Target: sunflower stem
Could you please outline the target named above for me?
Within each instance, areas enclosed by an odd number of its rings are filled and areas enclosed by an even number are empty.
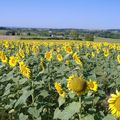
[[[32,98],[32,105],[34,105],[34,93],[33,91]],[[34,84],[32,80],[32,89],[34,89]]]
[[[80,111],[78,115],[79,115],[79,120],[81,120],[81,106],[82,108],[81,104],[82,106],[81,101],[81,97],[79,97],[80,108],[79,112]]]

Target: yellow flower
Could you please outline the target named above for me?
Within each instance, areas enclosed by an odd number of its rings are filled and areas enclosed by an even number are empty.
[[[100,50],[98,49],[96,49],[97,54],[101,53],[100,52]]]
[[[32,49],[33,54],[37,55],[38,53],[38,47],[33,45],[31,51]]]
[[[5,45],[5,47],[8,48],[9,46],[9,44],[6,40]]]
[[[23,58],[25,58],[25,55],[23,50],[21,48],[19,51],[19,55]]]
[[[65,46],[65,50],[67,54],[72,54],[73,52],[71,46]]]
[[[66,60],[65,63],[67,65],[69,65],[69,60]]]
[[[59,53],[61,49],[59,48],[57,48],[57,52]]]
[[[20,71],[22,75],[29,79],[30,77],[30,70],[27,65],[24,64],[24,62],[20,62],[19,65]]]
[[[74,92],[78,95],[80,95],[86,91],[87,89],[87,83],[81,76],[79,77],[75,75],[71,75],[67,80],[67,85],[68,89]]]
[[[97,91],[98,87],[97,83],[98,82],[94,81],[91,80],[87,82],[87,86],[88,90]]]
[[[93,51],[91,55],[93,56],[91,57],[95,57],[95,53]]]
[[[44,59],[42,57],[40,60],[40,68],[42,68],[41,74],[43,71],[44,73],[45,68],[44,67]]]
[[[112,115],[119,117],[120,117],[120,91],[119,93],[116,89],[116,94],[111,94],[111,96],[108,100],[109,106],[109,110],[111,111]]]
[[[19,54],[20,53],[16,53],[15,58],[16,56],[17,62],[20,62],[21,58]]]
[[[109,56],[109,49],[103,49],[104,53],[104,56],[107,57]]]
[[[63,97],[65,96],[65,92],[63,91],[60,83],[56,82],[55,81],[54,87],[55,85],[55,88],[60,96]]]
[[[79,63],[82,67],[82,63],[78,55],[76,54],[78,53],[74,53],[73,56],[73,58],[78,65]]]
[[[30,51],[28,45],[25,50],[27,55],[28,53],[29,55]]]
[[[8,60],[5,54],[3,52],[1,55],[1,61],[5,64],[6,64]]]
[[[15,57],[13,56],[11,56],[9,61],[9,65],[12,67],[16,66],[17,61]]]
[[[62,61],[63,59],[63,58],[61,54],[57,54],[57,59],[58,61]]]
[[[45,58],[49,61],[52,59],[52,55],[51,50],[49,53],[48,50],[45,54]]]
[[[120,65],[120,55],[117,55],[117,60]]]

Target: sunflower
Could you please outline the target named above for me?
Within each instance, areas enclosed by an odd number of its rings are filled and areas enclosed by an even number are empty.
[[[78,95],[80,95],[86,91],[87,89],[87,83],[83,78],[82,76],[79,77],[75,75],[71,75],[67,80],[67,85],[68,89],[74,92]]]
[[[97,91],[98,87],[97,83],[98,82],[94,81],[91,80],[87,82],[87,88],[88,90]]]
[[[55,85],[55,88],[60,96],[63,97],[65,96],[65,92],[63,91],[60,83],[56,82],[55,81],[54,87]]]
[[[5,45],[6,49],[7,48],[9,47],[9,43],[6,41],[4,45]]]
[[[61,54],[57,54],[57,59],[58,61],[62,61],[63,59],[63,58]]]
[[[27,65],[24,64],[24,62],[20,62],[19,65],[20,71],[22,75],[29,79],[30,77],[30,70]]]
[[[95,56],[95,53],[93,52],[92,51],[91,55],[94,59]]]
[[[107,57],[109,56],[109,49],[103,49],[104,53],[104,56]]]
[[[72,54],[73,52],[71,46],[65,46],[64,48],[67,54]]]
[[[25,54],[23,50],[20,48],[19,53],[19,54],[21,58],[25,58]]]
[[[16,66],[17,61],[15,57],[13,56],[11,56],[9,61],[9,65],[12,67]]]
[[[17,62],[20,62],[21,58],[19,54],[20,53],[16,53],[15,57],[16,57]]]
[[[28,45],[25,49],[26,54],[29,54],[30,52]]]
[[[5,65],[7,63],[8,59],[4,53],[2,53],[1,56],[1,60]]]
[[[116,89],[116,94],[111,94],[111,96],[108,100],[109,106],[109,110],[111,111],[112,115],[119,117],[120,117],[120,91],[119,93]]]
[[[66,60],[65,63],[67,65],[69,65],[70,61],[69,63],[69,60]]]
[[[117,60],[120,65],[120,55],[117,55]]]
[[[76,54],[78,53],[74,53],[73,55],[73,59],[74,59],[76,63],[82,66],[82,63],[78,55]]]
[[[58,54],[61,50],[60,48],[57,48],[57,49]]]
[[[45,54],[45,58],[49,61],[52,59],[52,55],[51,50],[49,53],[48,50]]]

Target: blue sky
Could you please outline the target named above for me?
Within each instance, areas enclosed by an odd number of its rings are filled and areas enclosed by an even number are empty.
[[[105,29],[114,28],[112,29],[119,28],[120,30],[120,0],[0,0],[0,26],[20,27],[28,27],[47,28],[76,28],[95,29]]]

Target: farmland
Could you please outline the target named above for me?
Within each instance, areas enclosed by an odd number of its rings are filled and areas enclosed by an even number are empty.
[[[19,40],[1,40],[0,43],[0,119],[3,120],[68,120],[119,120],[120,114],[120,43],[108,42],[96,42],[68,40],[45,40],[41,41]]]

